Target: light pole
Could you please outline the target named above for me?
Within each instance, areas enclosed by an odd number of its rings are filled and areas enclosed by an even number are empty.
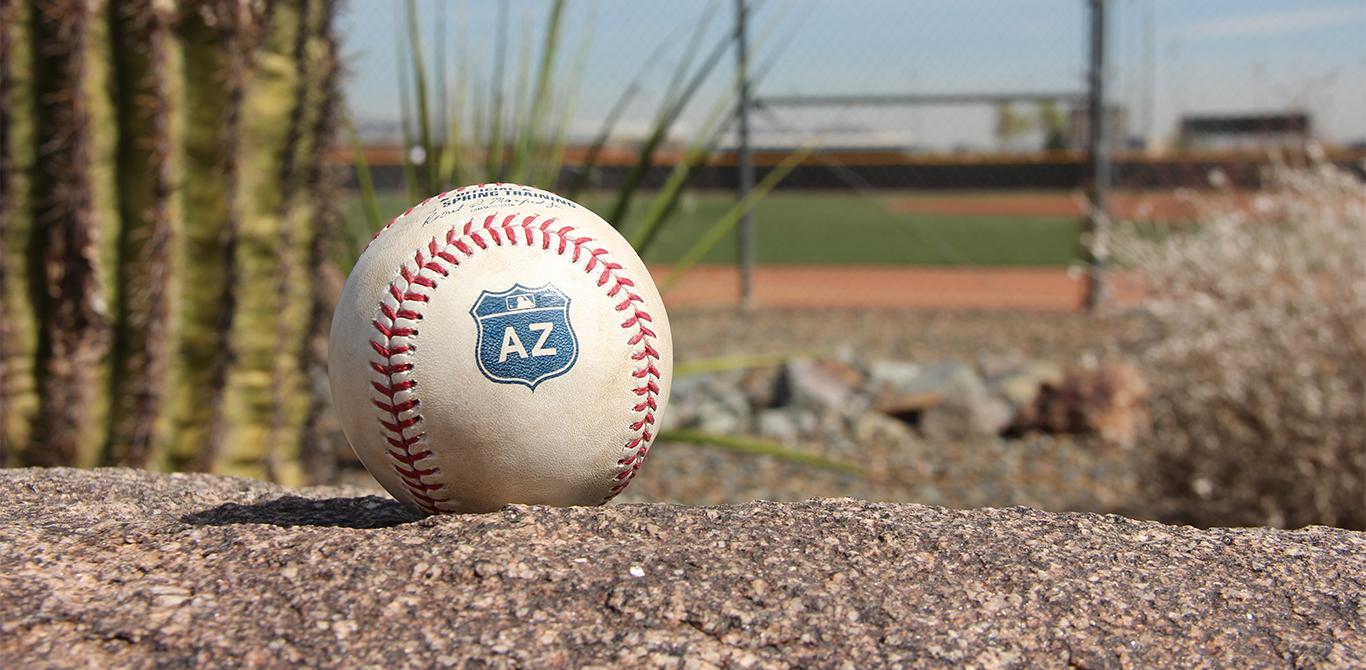
[[[751,152],[749,132],[750,100],[750,84],[748,76],[747,13],[747,0],[736,0],[736,32],[738,79],[737,136],[737,199],[742,201],[748,196],[754,185],[754,169]],[[746,212],[739,221],[738,248],[738,259],[740,267],[740,295],[742,307],[748,308],[753,306],[753,270],[755,259],[754,233],[752,215]]]
[[[1104,302],[1103,261],[1100,252],[1101,229],[1106,220],[1105,199],[1110,179],[1109,153],[1107,143],[1104,83],[1106,22],[1105,17],[1105,0],[1090,0],[1090,65],[1088,75],[1088,104],[1089,198],[1091,209],[1086,218],[1084,228],[1085,254],[1087,266],[1086,309],[1092,312]]]

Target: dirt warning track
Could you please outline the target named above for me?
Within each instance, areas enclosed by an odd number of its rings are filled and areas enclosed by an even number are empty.
[[[1008,193],[994,192],[989,194],[943,194],[907,196],[891,200],[887,207],[892,213],[985,216],[1080,217],[1086,212],[1085,196],[1079,192],[1033,193]],[[1197,198],[1181,192],[1167,191],[1115,192],[1107,195],[1107,208],[1114,219],[1174,222],[1194,220],[1204,207],[1222,211],[1229,208],[1246,206],[1246,198],[1235,194],[1216,194],[1201,192]]]
[[[1067,312],[1080,310],[1084,307],[1085,279],[1060,268],[1032,269],[947,269],[841,266],[762,266],[755,269],[755,304],[767,307],[827,307],[889,309],[904,308]],[[667,306],[717,306],[737,304],[740,289],[739,272],[733,267],[711,266],[693,268],[678,285],[664,295]],[[1132,304],[1142,295],[1129,277],[1117,276],[1111,280],[1111,296],[1115,304]],[[650,271],[660,282],[670,273],[668,266],[655,266]]]

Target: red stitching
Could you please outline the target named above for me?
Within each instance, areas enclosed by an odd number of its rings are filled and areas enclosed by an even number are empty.
[[[445,279],[460,263],[452,248],[469,257],[476,253],[466,240],[483,250],[490,248],[481,231],[497,246],[518,244],[515,227],[521,227],[526,247],[534,246],[534,231],[542,234],[541,250],[550,251],[552,237],[558,240],[556,255],[563,256],[572,244],[571,264],[578,262],[585,247],[595,240],[589,236],[568,237],[576,228],[568,224],[551,231],[556,219],[548,217],[537,224],[537,215],[524,216],[517,225],[518,214],[506,215],[499,223],[492,213],[477,228],[473,219],[447,230],[443,245],[434,239],[415,253],[412,266],[401,264],[371,324],[380,337],[370,342],[379,359],[369,363],[380,379],[370,382],[378,396],[371,401],[382,414],[378,422],[386,432],[387,454],[395,461],[392,466],[419,507],[432,514],[442,511],[439,505],[450,500],[444,484],[439,483],[440,467],[418,467],[417,462],[433,455],[424,447],[425,433],[409,430],[421,424],[420,399],[398,395],[416,390],[416,380],[395,378],[413,371],[413,363],[394,359],[415,351],[415,346],[393,342],[395,338],[417,338],[423,307],[439,284],[432,274]],[[639,401],[631,407],[637,418],[627,427],[634,435],[626,441],[604,503],[619,494],[639,472],[651,449],[662,373],[655,363],[661,356],[653,344],[657,333],[645,324],[655,320],[643,307],[644,298],[628,290],[625,298],[614,307],[616,311],[632,310],[630,316],[619,325],[627,334],[627,346],[640,347],[629,357],[641,365],[631,373],[640,385],[632,389]],[[590,274],[600,263],[603,269],[596,283],[600,288],[611,284],[605,294],[614,299],[622,290],[635,287],[634,281],[618,273],[624,266],[610,260],[608,249],[589,247],[585,271]],[[461,187],[447,193],[457,193],[472,187]],[[388,230],[402,215],[380,231]]]
[[[417,386],[416,379],[395,377],[412,372],[413,364],[407,361],[396,361],[395,357],[412,353],[416,348],[405,341],[419,335],[418,323],[422,320],[421,306],[430,299],[422,290],[436,290],[438,283],[430,275],[449,276],[449,268],[459,264],[434,238],[427,246],[428,257],[419,249],[414,254],[411,266],[405,262],[398,270],[396,279],[389,284],[386,298],[380,301],[372,326],[380,337],[371,341],[371,347],[382,360],[371,360],[371,366],[380,378],[371,382],[372,389],[381,397],[372,398],[372,403],[381,413],[378,423],[386,433],[385,438],[391,448],[385,451],[393,461],[391,465],[417,506],[428,513],[441,512],[440,503],[448,502],[449,496],[439,478],[439,467],[418,467],[418,462],[433,455],[431,451],[421,448],[426,434],[413,430],[423,421],[420,411],[420,400],[412,395]],[[406,338],[404,343],[395,343],[395,338]]]

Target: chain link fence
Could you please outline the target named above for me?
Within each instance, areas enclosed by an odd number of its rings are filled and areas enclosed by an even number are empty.
[[[1074,309],[1086,292],[1074,269],[1085,265],[1085,226],[1095,171],[1089,160],[1091,7],[1106,8],[1103,135],[1108,147],[1111,189],[1105,203],[1114,217],[1178,221],[1192,215],[1180,189],[1209,189],[1211,176],[1253,190],[1269,160],[1300,157],[1308,144],[1321,147],[1328,159],[1359,171],[1366,144],[1366,9],[1356,2],[1177,2],[1173,0],[1049,0],[820,3],[748,0],[749,143],[758,181],[795,150],[813,150],[752,212],[759,303],[830,301],[854,304],[948,304],[942,293],[957,285],[965,305]],[[667,101],[685,88],[689,97],[643,183],[659,188],[694,143],[711,151],[694,172],[677,212],[646,256],[652,264],[671,265],[735,202],[740,152],[733,121],[739,66],[727,37],[735,32],[737,2],[684,3],[604,1],[567,3],[560,39],[567,142],[564,174],[573,175],[585,146],[613,119],[608,149],[591,171],[591,184],[602,192],[618,188]],[[416,3],[429,55],[454,90],[505,97],[512,106],[544,34],[552,2],[457,3]],[[343,20],[351,61],[350,104],[368,146],[400,143],[398,100],[406,32],[401,5],[353,2]],[[677,302],[733,302],[735,294],[736,231],[732,230],[678,287]],[[708,58],[718,43],[725,50],[715,71],[693,90],[677,73]],[[916,298],[916,271],[939,288]],[[904,269],[907,278],[886,286],[888,267]],[[714,142],[706,139],[722,115]]]

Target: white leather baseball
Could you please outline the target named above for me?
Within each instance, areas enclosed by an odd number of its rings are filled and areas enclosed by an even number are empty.
[[[607,501],[627,486],[643,464],[668,401],[672,367],[671,334],[664,306],[644,264],[623,237],[593,212],[549,192],[508,183],[464,187],[426,200],[393,220],[371,243],[350,273],[335,313],[330,334],[329,376],[336,410],[350,444],[372,475],[397,499],[428,513],[493,511],[505,504],[596,505]]]

